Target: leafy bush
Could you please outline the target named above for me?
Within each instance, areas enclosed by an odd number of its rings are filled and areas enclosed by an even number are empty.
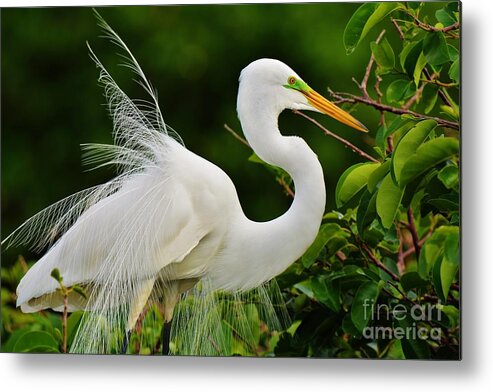
[[[409,3],[388,2],[362,4],[347,24],[343,40],[348,54],[352,53],[381,21],[391,22],[401,44],[392,45],[384,29],[370,45],[372,55],[361,82],[357,82],[361,95],[331,92],[336,101],[350,107],[361,105],[371,106],[380,112],[380,126],[376,132],[373,146],[376,158],[369,157],[354,146],[349,146],[369,160],[349,167],[339,179],[335,193],[338,210],[326,214],[317,239],[301,259],[278,279],[280,284],[289,294],[297,326],[294,334],[283,334],[276,350],[276,355],[289,355],[327,357],[402,358],[459,358],[459,242],[459,106],[454,100],[459,88],[459,60],[458,47],[459,11],[457,2],[445,4],[435,12],[435,18],[420,18],[427,3]],[[374,84],[374,93],[370,94],[367,88],[371,79]]]

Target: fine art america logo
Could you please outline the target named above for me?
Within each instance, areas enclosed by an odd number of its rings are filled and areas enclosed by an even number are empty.
[[[369,339],[399,339],[414,340],[418,339],[425,340],[431,339],[439,343],[441,339],[441,329],[437,327],[430,327],[429,323],[435,321],[441,322],[441,310],[442,306],[439,300],[437,304],[425,306],[417,304],[410,307],[399,304],[392,306],[385,304],[375,304],[372,299],[365,299],[363,304],[364,308],[364,316],[365,320],[369,320],[369,325],[363,329],[363,337]],[[392,325],[388,325],[390,321]]]

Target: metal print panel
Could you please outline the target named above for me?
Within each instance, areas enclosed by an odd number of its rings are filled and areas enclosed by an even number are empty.
[[[2,10],[2,352],[103,354],[401,359],[460,359],[460,142],[460,8],[458,2],[374,2],[366,3],[282,4],[10,9]]]

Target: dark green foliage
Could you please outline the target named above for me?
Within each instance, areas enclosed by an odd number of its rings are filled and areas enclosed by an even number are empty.
[[[460,237],[458,224],[459,198],[459,149],[458,132],[440,124],[441,118],[458,118],[458,106],[454,101],[458,91],[457,29],[439,30],[458,22],[456,3],[443,4],[435,12],[437,23],[426,12],[427,3],[373,3],[361,5],[347,25],[344,40],[348,53],[355,51],[365,35],[379,34],[371,27],[392,17],[401,30],[387,31],[385,40],[369,42],[375,61],[375,80],[387,87],[384,103],[410,112],[401,116],[386,112],[375,138],[381,163],[360,163],[350,166],[340,177],[335,193],[337,210],[327,215],[320,232],[324,239],[316,242],[302,259],[310,258],[298,271],[301,281],[289,292],[297,298],[308,296],[312,301],[294,309],[300,328],[315,319],[332,325],[329,329],[311,330],[308,338],[306,328],[291,334],[298,353],[311,356],[426,359],[433,358],[459,359],[459,301]],[[324,244],[326,228],[331,227],[330,236],[337,236],[336,223],[345,235],[345,246],[336,254],[322,248],[318,256],[313,255]],[[413,111],[426,114],[431,113],[439,101],[442,114],[433,119],[419,119],[412,115]],[[277,355],[288,354],[289,350],[283,351],[289,339],[283,336],[276,350]],[[401,34],[402,42],[395,41],[394,36]]]

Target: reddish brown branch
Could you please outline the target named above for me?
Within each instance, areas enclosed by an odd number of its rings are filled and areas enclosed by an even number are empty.
[[[397,29],[400,39],[403,40],[405,39],[405,37],[400,27],[397,22],[394,18],[391,18],[391,20],[396,29]]]
[[[277,182],[282,186],[286,193],[288,195],[294,198],[294,194],[295,195],[293,191],[290,187],[284,180],[282,177],[278,177]]]
[[[379,162],[377,159],[371,156],[360,149],[345,139],[334,133],[330,131],[320,124],[319,122],[305,114],[297,110],[293,110],[293,114],[294,113],[303,117],[313,123],[325,133],[325,135],[330,136],[334,138],[342,143],[356,153],[361,156],[373,162]]]
[[[430,119],[435,120],[438,124],[455,129],[459,129],[459,124],[456,122],[450,121],[437,117],[429,116],[425,115],[409,110],[395,107],[380,103],[370,98],[367,98],[346,93],[335,92],[329,89],[328,90],[331,96],[338,100],[339,103],[362,103],[366,105],[374,107],[376,109],[401,115],[403,114],[407,114],[419,119]]]
[[[443,102],[449,106],[453,107],[452,103],[450,101],[445,93],[440,89],[438,89],[438,94]],[[423,70],[423,72],[428,82],[434,82],[437,76],[436,74],[431,75],[427,69],[426,66]]]
[[[439,32],[446,33],[459,28],[460,26],[459,22],[455,22],[455,23],[449,26],[441,28],[436,27],[432,25],[425,23],[420,20],[415,16],[409,13],[407,14],[409,15],[413,18],[415,25],[424,30],[430,32]]]
[[[402,255],[403,259],[404,259],[415,253],[415,249],[414,245],[411,247],[402,252]],[[419,246],[421,250],[421,248],[429,237],[431,236],[432,232],[433,231],[429,231],[423,238],[418,241]]]
[[[67,353],[67,344],[68,340],[67,331],[68,309],[68,293],[65,292],[63,295],[63,305],[62,326],[63,336],[62,347],[62,351],[63,353]]]
[[[370,98],[370,97],[367,90],[367,86],[369,78],[375,59],[373,53],[372,53],[366,68],[364,76],[360,84],[353,77],[353,80],[358,86],[363,96],[363,97]],[[385,30],[382,30],[378,37],[377,36],[376,43],[379,44],[385,33]]]
[[[419,239],[414,219],[413,212],[412,208],[410,206],[407,211],[408,222],[408,228],[411,234],[415,251],[416,259],[419,259],[419,256],[421,247],[419,243]]]
[[[381,261],[376,258],[372,252],[367,246],[365,243],[361,242],[360,244],[362,248],[369,257],[372,262],[379,268],[391,276],[394,281],[400,281],[400,277],[383,264]]]
[[[245,139],[237,133],[230,127],[226,124],[224,124],[224,128],[235,138],[241,142],[241,143],[250,148],[252,148],[251,147],[246,139]]]
[[[415,102],[419,100],[423,92],[425,85],[425,83],[422,83],[421,85],[416,91],[410,99],[402,105],[402,109],[405,110],[409,110],[409,109]]]

